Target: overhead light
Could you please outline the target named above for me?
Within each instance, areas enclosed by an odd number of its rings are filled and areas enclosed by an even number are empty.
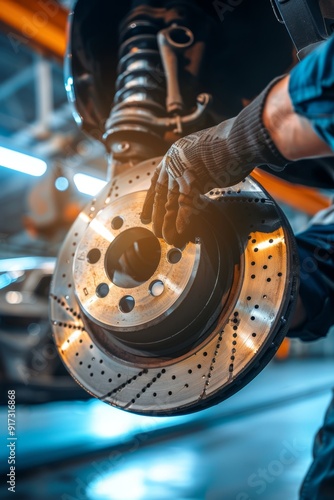
[[[102,188],[108,183],[101,179],[86,174],[80,173],[76,173],[73,178],[75,184],[79,192],[89,195],[93,196],[97,195]]]
[[[46,172],[47,168],[46,162],[38,158],[25,154],[6,148],[0,146],[0,166],[20,172],[30,175],[35,176],[42,176]]]
[[[59,176],[55,181],[55,186],[58,191],[65,191],[67,190],[69,186],[69,182],[68,179],[62,176]]]

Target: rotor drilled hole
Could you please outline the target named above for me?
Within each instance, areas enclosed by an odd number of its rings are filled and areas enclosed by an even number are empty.
[[[178,249],[177,248],[173,248],[168,251],[167,256],[168,261],[172,264],[176,264],[177,263],[181,260],[182,256],[182,252]]]
[[[129,295],[125,295],[127,296],[122,297],[119,302],[119,307],[122,313],[129,313],[133,310],[135,305],[135,301],[133,297]]]
[[[122,218],[123,217],[117,216],[112,219],[111,224],[112,229],[116,230],[120,229],[123,225],[124,222]]]

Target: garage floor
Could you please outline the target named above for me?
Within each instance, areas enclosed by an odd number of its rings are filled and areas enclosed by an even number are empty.
[[[169,418],[157,418],[132,415],[110,407],[96,400],[52,403],[32,406],[19,406],[17,412],[17,468],[16,498],[22,500],[201,500],[239,500],[262,499],[266,500],[297,499],[299,486],[311,460],[312,438],[321,422],[331,395],[331,386],[334,380],[332,359],[304,360],[282,362],[274,361],[252,382],[235,396],[215,407],[189,416]],[[6,410],[2,406],[0,415],[1,435],[1,473],[7,474],[6,425]],[[1,483],[0,495],[1,499],[14,498],[6,488],[4,479]]]

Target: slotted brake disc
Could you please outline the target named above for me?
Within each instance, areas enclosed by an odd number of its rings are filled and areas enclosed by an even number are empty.
[[[144,162],[116,178],[81,213],[67,236],[60,253],[51,289],[51,316],[55,341],[64,364],[77,382],[92,395],[120,409],[148,415],[176,415],[200,410],[224,400],[245,385],[259,373],[273,356],[284,337],[296,297],[297,269],[294,239],[287,221],[279,208],[263,188],[250,177],[228,190],[218,189],[206,195],[210,200],[198,221],[197,235],[182,248],[175,248],[153,234],[151,225],[140,222],[141,208],[155,167],[159,159]]]

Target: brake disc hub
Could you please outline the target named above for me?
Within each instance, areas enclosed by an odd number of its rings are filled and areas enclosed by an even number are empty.
[[[74,255],[73,262],[73,278],[75,295],[87,329],[94,331],[96,340],[110,349],[112,343],[140,356],[174,355],[189,346],[193,346],[220,312],[224,293],[222,286],[228,291],[232,272],[228,273],[228,267],[221,267],[223,248],[219,248],[213,232],[201,229],[195,243],[189,243],[182,249],[169,245],[155,237],[149,225],[142,224],[139,217],[146,192],[142,191],[125,195],[116,199],[97,214],[87,227]],[[210,242],[210,246],[201,244],[203,240]]]

